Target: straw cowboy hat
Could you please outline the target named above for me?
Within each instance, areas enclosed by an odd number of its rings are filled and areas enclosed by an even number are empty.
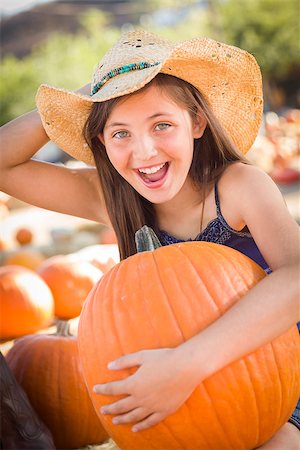
[[[253,56],[241,49],[206,38],[196,38],[175,44],[148,32],[138,30],[123,34],[113,47],[106,53],[97,66],[92,80],[90,96],[80,94],[46,85],[41,85],[37,92],[36,101],[43,125],[49,138],[70,155],[89,164],[94,165],[92,152],[81,133],[94,102],[101,102],[137,91],[154,78],[159,72],[175,76],[188,82],[199,90],[210,104],[211,108],[228,135],[242,153],[246,153],[256,137],[260,125],[263,105],[262,96],[262,85],[260,69]]]

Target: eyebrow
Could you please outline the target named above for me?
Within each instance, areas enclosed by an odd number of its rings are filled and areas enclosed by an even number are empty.
[[[172,114],[163,112],[158,112],[148,117],[147,120],[151,120],[158,117],[163,116],[172,116]],[[107,126],[107,128],[110,128],[118,126],[129,126],[129,124],[118,122],[114,122]]]

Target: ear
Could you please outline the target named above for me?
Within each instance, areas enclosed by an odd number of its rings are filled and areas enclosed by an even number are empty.
[[[201,138],[204,132],[207,125],[207,121],[205,117],[199,112],[196,117],[193,121],[192,127],[193,129],[193,138],[196,139]]]
[[[97,136],[101,143],[105,146],[105,143],[103,133],[99,133]]]

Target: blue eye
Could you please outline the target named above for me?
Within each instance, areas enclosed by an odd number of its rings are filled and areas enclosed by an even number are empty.
[[[171,125],[167,123],[160,123],[156,125],[156,129],[160,130],[164,130],[170,127]]]
[[[122,139],[128,136],[128,132],[126,131],[119,131],[113,135],[113,137],[118,139]]]

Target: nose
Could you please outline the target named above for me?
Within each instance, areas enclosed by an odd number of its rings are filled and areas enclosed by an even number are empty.
[[[157,149],[155,147],[154,142],[150,139],[141,139],[137,141],[136,141],[134,145],[133,156],[137,159],[141,161],[145,161],[149,160],[157,155],[158,153]]]

